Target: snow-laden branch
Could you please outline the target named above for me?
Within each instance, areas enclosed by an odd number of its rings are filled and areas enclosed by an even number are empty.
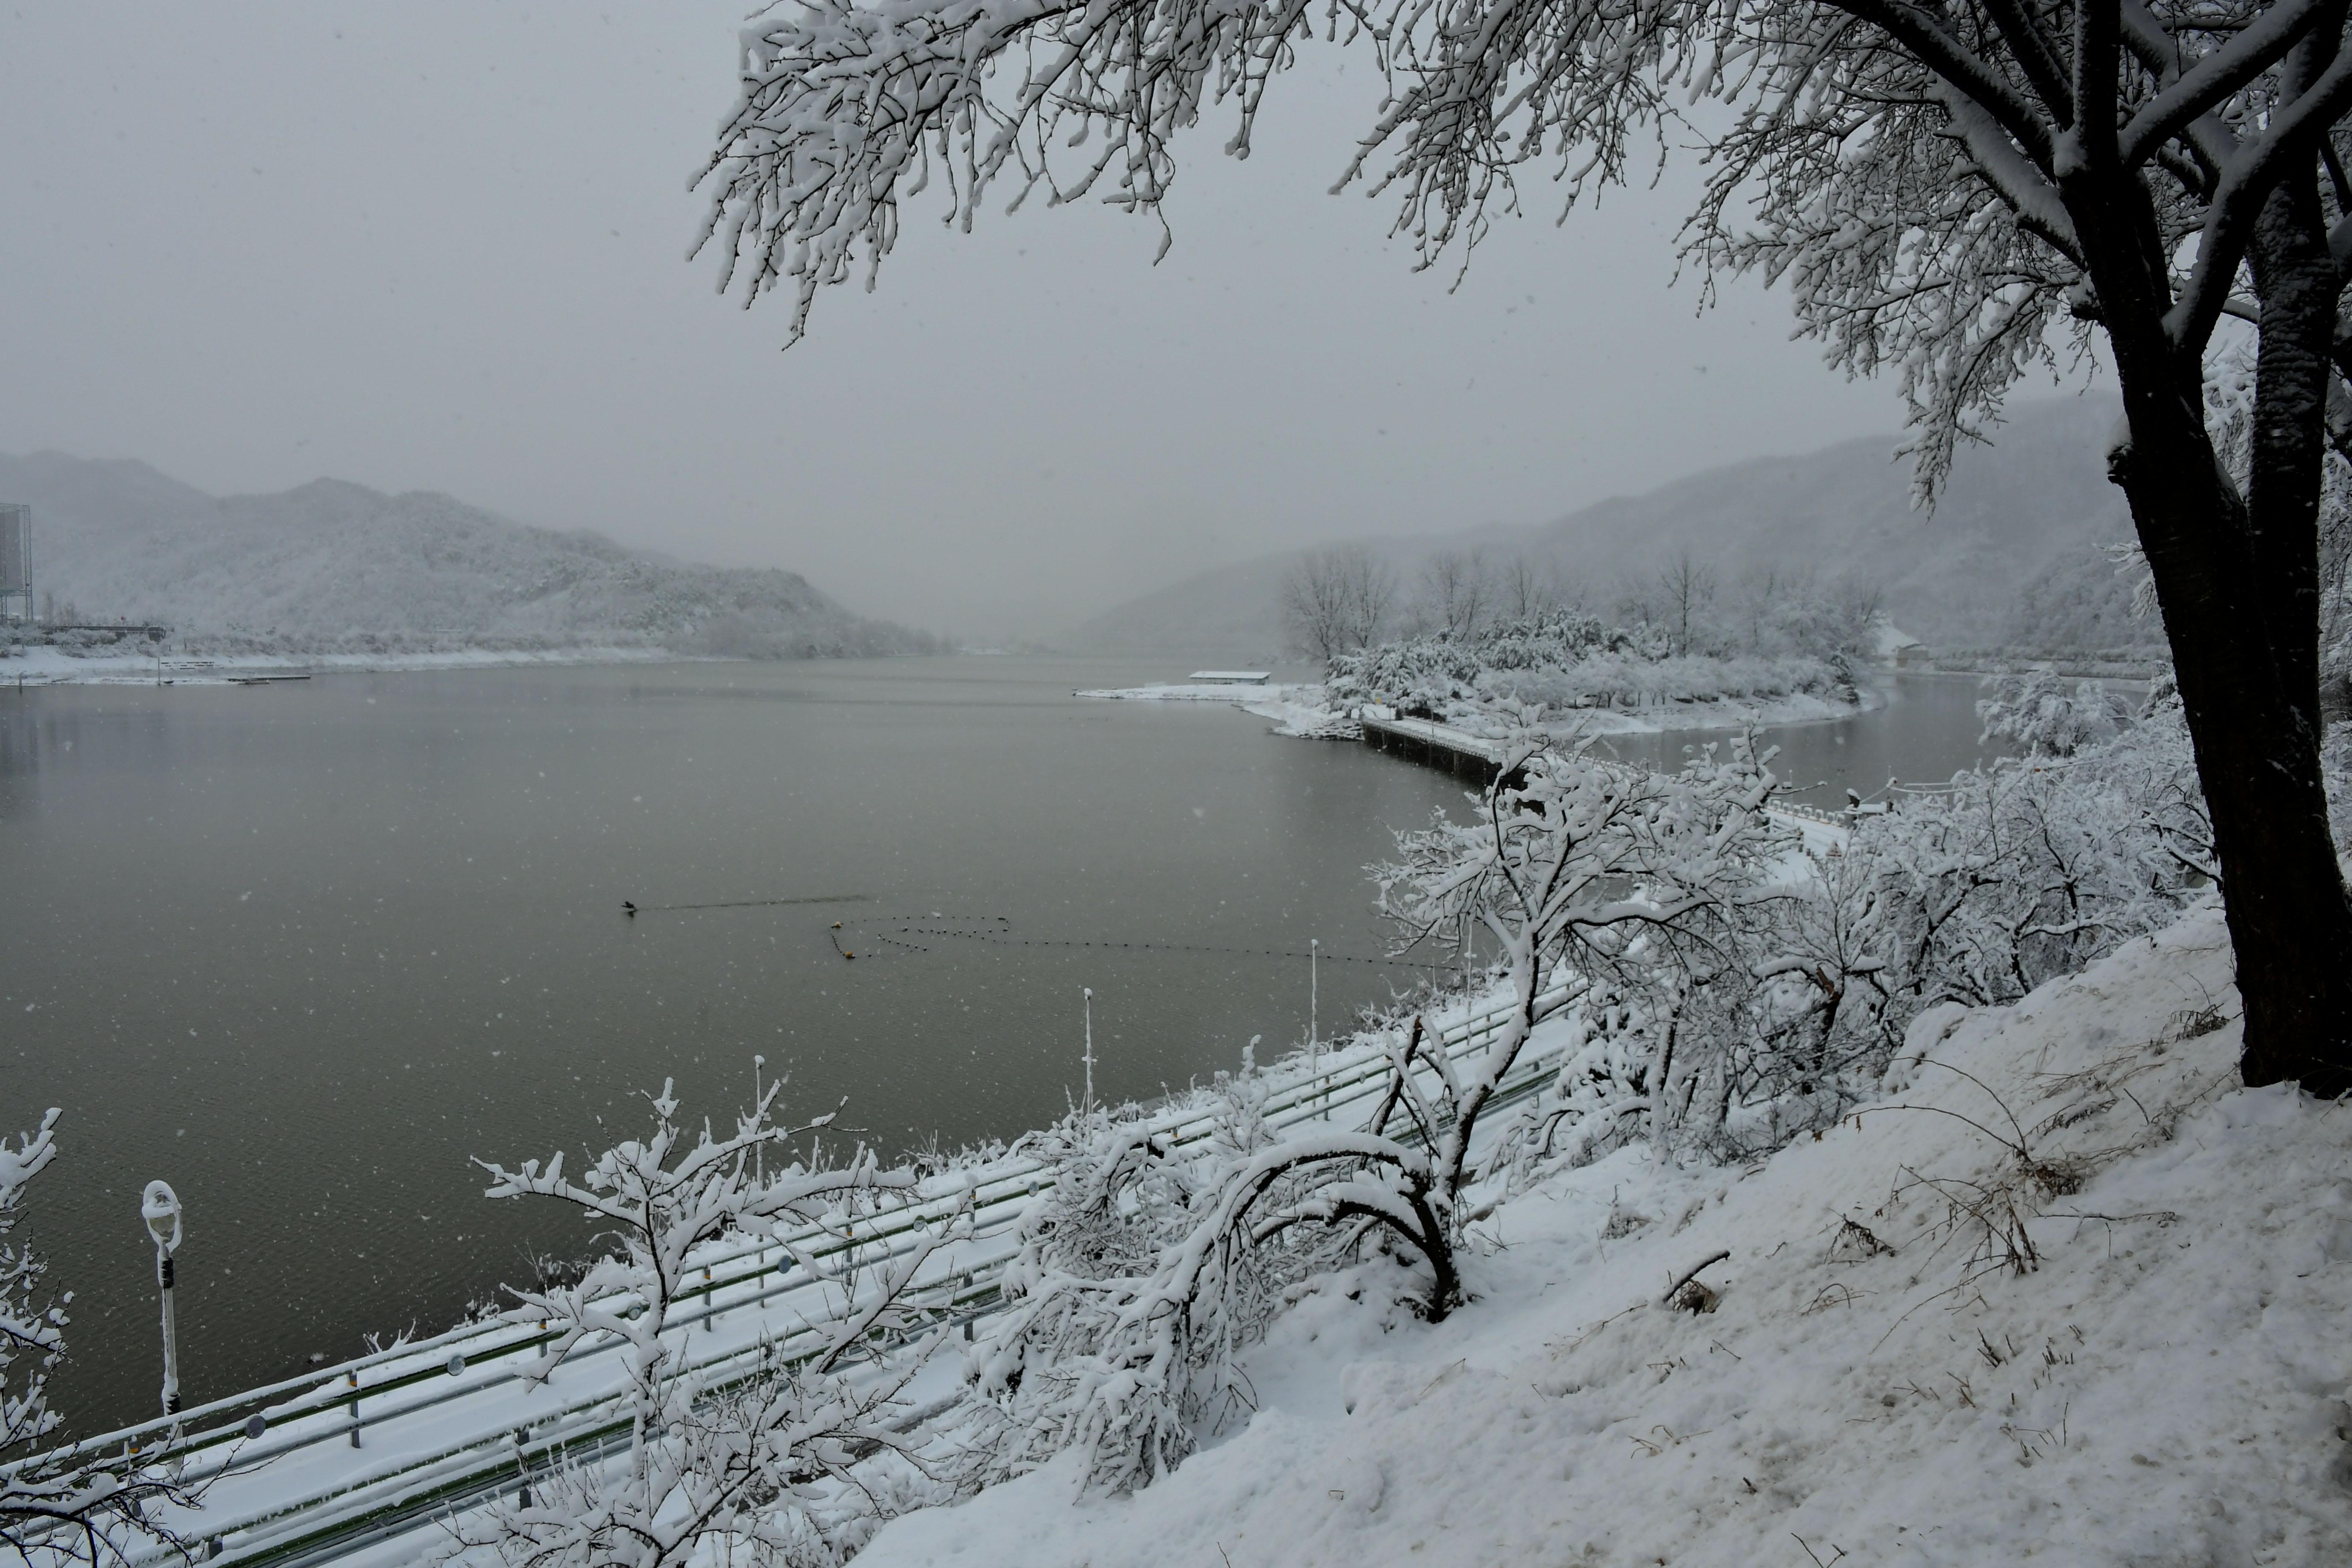
[[[482,1521],[452,1529],[453,1555],[485,1547],[514,1568],[677,1568],[713,1553],[761,1564],[835,1560],[875,1526],[873,1491],[852,1468],[884,1452],[923,1468],[899,1423],[900,1395],[922,1358],[905,1356],[878,1374],[848,1378],[841,1364],[877,1336],[901,1329],[901,1298],[956,1223],[925,1227],[909,1247],[871,1267],[853,1245],[833,1262],[793,1252],[789,1237],[814,1225],[836,1231],[911,1193],[913,1172],[886,1169],[862,1146],[839,1166],[791,1159],[789,1147],[833,1120],[782,1129],[769,1120],[782,1084],[771,1085],[729,1138],[682,1129],[671,1084],[664,1083],[647,1137],[623,1142],[592,1160],[578,1182],[565,1177],[562,1154],[511,1170],[484,1161],[490,1198],[554,1198],[607,1223],[614,1249],[572,1284],[517,1293],[509,1319],[553,1330],[546,1352],[524,1374],[543,1383],[587,1342],[613,1339],[624,1343],[633,1441],[626,1467],[558,1464],[516,1500],[496,1504]],[[684,1321],[694,1258],[714,1243],[768,1238],[807,1273],[841,1289],[845,1299],[814,1349],[765,1357],[753,1375],[719,1385],[691,1364]]]
[[[1296,0],[808,0],[763,12],[744,34],[741,92],[702,179],[711,199],[704,234],[747,299],[788,291],[797,339],[821,287],[875,273],[897,241],[902,201],[939,184],[944,220],[967,227],[1000,181],[1013,208],[1041,189],[1053,203],[1089,196],[1155,216],[1174,175],[1176,140],[1220,105],[1233,115],[1224,150],[1245,156],[1264,93],[1303,47],[1370,47],[1390,89],[1370,123],[1334,145],[1347,150],[1336,188],[1358,182],[1393,203],[1391,232],[1412,240],[1423,266],[1470,256],[1496,216],[1519,210],[1522,179],[1540,168],[1563,215],[1601,189],[1654,173],[1677,142],[1696,145],[1708,175],[1683,250],[1710,298],[1718,273],[1754,273],[1789,287],[1801,327],[1850,374],[1895,369],[1912,415],[1918,499],[1932,500],[1959,444],[1980,437],[2016,380],[2117,319],[2091,285],[2093,234],[2110,277],[2147,273],[2162,297],[2134,321],[2196,353],[2237,288],[2252,215],[2346,114],[2341,60],[2303,91],[2284,80],[2286,58],[2340,13],[2312,0],[2088,0],[2067,15],[2001,0],[1332,0],[1318,12]]]

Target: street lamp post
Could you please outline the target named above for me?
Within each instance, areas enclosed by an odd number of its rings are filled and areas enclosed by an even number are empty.
[[[1090,1110],[1093,1104],[1092,1072],[1095,1062],[1091,1039],[1091,988],[1086,986],[1082,991],[1085,1013],[1085,1053],[1082,1058],[1085,1066],[1085,1107]]]
[[[157,1275],[161,1300],[161,1317],[164,1367],[162,1397],[165,1415],[176,1415],[182,1407],[177,1362],[174,1312],[174,1272],[173,1256],[182,1240],[182,1205],[170,1185],[159,1180],[149,1183],[142,1195],[141,1214],[156,1248]]]
[[[753,1058],[754,1066],[755,1113],[760,1112],[761,1093],[761,1070],[764,1065],[764,1055],[755,1054]],[[764,1140],[755,1147],[755,1170],[760,1186],[764,1190]],[[761,1255],[764,1261],[764,1252]]]
[[[1319,939],[1310,939],[1310,1076],[1319,1078]],[[1322,1114],[1328,1120],[1328,1104],[1324,1104]],[[1318,1082],[1318,1099],[1321,1098],[1321,1085]]]

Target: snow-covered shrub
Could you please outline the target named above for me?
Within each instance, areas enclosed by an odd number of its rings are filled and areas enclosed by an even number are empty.
[[[2026,672],[1989,678],[1985,684],[1991,695],[1975,704],[1983,729],[1979,742],[1999,738],[2014,741],[2032,756],[2065,757],[2116,732],[2115,706],[2099,682],[2085,679],[2071,688],[2053,668],[2042,668]]]
[[[511,1171],[484,1161],[490,1198],[551,1197],[606,1223],[618,1249],[571,1283],[517,1292],[508,1319],[552,1330],[547,1351],[523,1375],[542,1383],[583,1345],[623,1341],[632,1440],[625,1464],[563,1463],[534,1479],[530,1494],[493,1504],[479,1521],[453,1527],[452,1555],[483,1548],[517,1568],[664,1568],[717,1559],[759,1564],[834,1563],[854,1552],[876,1526],[878,1489],[851,1470],[885,1454],[921,1468],[896,1418],[919,1357],[853,1380],[843,1366],[876,1331],[897,1328],[900,1296],[944,1234],[928,1230],[907,1253],[870,1270],[802,1255],[789,1261],[838,1285],[849,1303],[813,1346],[763,1355],[756,1371],[722,1384],[691,1363],[681,1340],[698,1252],[723,1240],[760,1238],[788,1248],[791,1233],[820,1221],[833,1230],[906,1197],[917,1181],[910,1170],[887,1170],[862,1146],[839,1166],[789,1159],[788,1145],[832,1122],[829,1115],[797,1129],[776,1126],[770,1114],[781,1085],[771,1086],[728,1139],[685,1135],[667,1081],[647,1138],[610,1148],[575,1182],[564,1176],[562,1154]]]
[[[1947,1000],[1981,1006],[2014,1001],[2045,981],[2078,969],[2125,941],[2169,922],[2189,898],[2214,879],[2210,833],[2178,700],[2161,702],[2117,739],[2068,757],[2009,762],[1957,776],[1948,791],[1907,797],[1896,812],[1858,821],[1847,856],[1865,870],[1872,924],[1889,968],[1885,984],[1899,1009],[1916,1012]]]
[[[1220,1075],[1215,1092],[1223,1103],[1216,1132],[1201,1150],[1182,1152],[1137,1121],[1091,1108],[1076,1111],[1026,1145],[1055,1170],[1055,1181],[1024,1217],[1018,1252],[1001,1280],[1011,1308],[1001,1327],[969,1354],[967,1381],[996,1415],[977,1480],[983,1483],[1020,1473],[1074,1446],[1088,1451],[1087,1486],[1110,1492],[1143,1485],[1189,1455],[1200,1429],[1215,1430],[1248,1403],[1233,1357],[1263,1332],[1292,1256],[1252,1246],[1224,1221],[1224,1178],[1271,1142],[1260,1117],[1265,1080],[1247,1070],[1237,1079]]]
[[[1286,1290],[1381,1247],[1420,1271],[1419,1310],[1436,1320],[1458,1304],[1462,1196],[1481,1119],[1536,1028],[1565,1005],[1551,982],[1564,969],[1647,993],[1684,993],[1696,1011],[1709,986],[1745,987],[1722,931],[1762,882],[1780,845],[1759,811],[1774,780],[1744,738],[1721,760],[1710,747],[1676,775],[1656,775],[1549,749],[1542,735],[1522,731],[1472,822],[1444,821],[1399,837],[1400,860],[1381,869],[1384,907],[1413,946],[1477,922],[1496,942],[1515,1005],[1499,1036],[1474,1064],[1454,1064],[1414,1025],[1388,1039],[1388,1088],[1369,1124],[1271,1138],[1263,1121],[1264,1082],[1251,1072],[1220,1081],[1217,1131],[1195,1153],[1095,1110],[1077,1112],[1034,1145],[1055,1168],[1055,1182],[1024,1219],[1020,1254],[1004,1279],[1013,1310],[970,1360],[969,1378],[999,1415],[982,1479],[1018,1472],[1073,1446],[1087,1452],[1088,1485],[1111,1491],[1143,1485],[1189,1454],[1200,1433],[1247,1402],[1234,1358],[1261,1333]],[[1706,1071],[1706,1052],[1694,1047],[1685,1067],[1667,1066],[1668,1094]]]
[[[1609,1127],[1637,1112],[1650,1135],[1670,1142],[1692,1113],[1709,1120],[1722,1102],[1706,1086],[1722,1079],[1730,1034],[1716,1023],[1749,1006],[1754,982],[1742,933],[1779,892],[1769,884],[1774,865],[1793,849],[1794,836],[1770,826],[1762,810],[1777,782],[1748,735],[1696,751],[1678,775],[1654,774],[1601,761],[1581,749],[1560,752],[1525,745],[1522,785],[1488,791],[1483,819],[1402,835],[1403,863],[1381,869],[1384,907],[1413,938],[1442,941],[1466,921],[1481,927],[1496,943],[1516,1006],[1486,1071],[1488,1094],[1537,1025],[1571,1007],[1590,1037],[1578,1073],[1607,1088],[1610,1105],[1584,1107]],[[1465,1090],[1437,1142],[1449,1192],[1457,1187],[1482,1098]],[[1525,1152],[1558,1128],[1540,1112],[1506,1140],[1507,1159]],[[1539,1004],[1556,976],[1572,980],[1567,994]],[[1615,1067],[1594,1075],[1597,1059],[1615,1052]]]
[[[1774,698],[1804,691],[1853,701],[1852,677],[1836,659],[1797,654],[1675,654],[1664,636],[1649,627],[1614,628],[1589,616],[1559,611],[1529,620],[1506,621],[1469,634],[1444,632],[1410,637],[1331,658],[1326,680],[1327,700],[1339,707],[1372,702],[1443,718],[1489,721],[1513,709],[1534,707],[1541,718],[1596,708],[1633,708],[1675,701]]]
[[[1552,1164],[1581,1162],[1629,1140],[1648,1139],[1665,1155],[1752,1158],[1874,1096],[1913,1020],[1936,1005],[2000,1005],[2169,922],[2214,878],[2210,833],[2178,699],[2161,685],[2144,713],[2106,742],[1960,774],[1946,788],[1905,795],[1889,814],[1857,816],[1843,852],[1810,857],[1808,868],[1733,903],[1706,929],[1708,965],[1591,968],[1570,1025],[1577,1032],[1553,1085],[1509,1130],[1494,1162],[1521,1179]]]

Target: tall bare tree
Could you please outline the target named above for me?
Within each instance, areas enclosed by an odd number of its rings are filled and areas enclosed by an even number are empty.
[[[1661,629],[1669,637],[1675,655],[1688,655],[1704,629],[1704,619],[1716,594],[1717,581],[1714,572],[1685,549],[1680,551],[1655,573],[1655,587],[1661,613]]]
[[[1435,553],[1423,563],[1420,575],[1419,616],[1426,629],[1462,638],[1475,635],[1486,622],[1491,605],[1487,567],[1481,553],[1447,551]]]
[[[1323,11],[1327,32],[1372,47],[1390,89],[1345,172],[1396,201],[1397,226],[1432,260],[1465,253],[1518,199],[1518,176],[1541,164],[1571,206],[1610,183],[1645,177],[1674,140],[1701,142],[1707,183],[1684,240],[1703,278],[1749,271],[1789,284],[1800,322],[1852,374],[1894,367],[1912,411],[1920,495],[1933,495],[1958,442],[1977,437],[2021,374],[2103,334],[2121,384],[2126,420],[2109,455],[2152,571],[2208,800],[2245,1007],[2243,1077],[2352,1091],[2352,906],[2329,833],[2319,764],[2317,513],[2330,404],[2352,412],[2352,333],[2338,332],[2338,305],[2352,270],[2352,188],[2342,156],[2352,92],[2346,0],[1346,0]],[[790,289],[797,335],[818,288],[872,269],[897,241],[899,195],[940,179],[953,219],[968,224],[995,182],[1156,214],[1173,172],[1172,140],[1220,100],[1235,112],[1228,151],[1246,154],[1265,90],[1315,31],[1306,0],[814,0],[764,15],[747,37],[741,96],[713,155],[710,228],[751,295]],[[2203,363],[2224,316],[2246,321],[2260,342],[2249,482],[2235,485],[2217,461],[2202,404]]]
[[[1361,649],[1378,641],[1386,626],[1396,592],[1394,569],[1362,545],[1347,545],[1303,555],[1285,576],[1279,595],[1286,631],[1297,651],[1326,660],[1336,654]]]
[[[1523,551],[1507,558],[1494,576],[1493,591],[1498,613],[1516,620],[1530,621],[1559,607],[1560,598],[1555,574]]]

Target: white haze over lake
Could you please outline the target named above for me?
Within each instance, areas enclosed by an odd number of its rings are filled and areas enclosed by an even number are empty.
[[[1538,521],[1717,463],[1898,426],[1893,386],[1846,384],[1790,332],[1786,299],[1743,284],[1702,317],[1695,280],[1667,286],[1688,183],[1622,195],[1555,229],[1551,186],[1531,184],[1529,216],[1500,226],[1459,292],[1385,237],[1386,205],[1326,195],[1379,90],[1369,51],[1316,47],[1276,93],[1248,163],[1222,155],[1232,117],[1220,112],[1181,148],[1171,255],[1154,268],[1158,226],[1097,207],[989,214],[971,237],[943,233],[919,197],[877,294],[828,290],[807,342],[785,353],[786,308],[743,310],[713,294],[714,265],[683,260],[703,205],[687,188],[730,100],[741,0],[651,7],[436,5],[21,5],[0,15],[0,131],[10,149],[0,211],[0,449],[138,458],[215,493],[281,489],[326,474],[385,489],[441,489],[511,516],[720,563],[789,566],[857,610],[973,636],[1047,635],[1209,564],[1333,538]]]

